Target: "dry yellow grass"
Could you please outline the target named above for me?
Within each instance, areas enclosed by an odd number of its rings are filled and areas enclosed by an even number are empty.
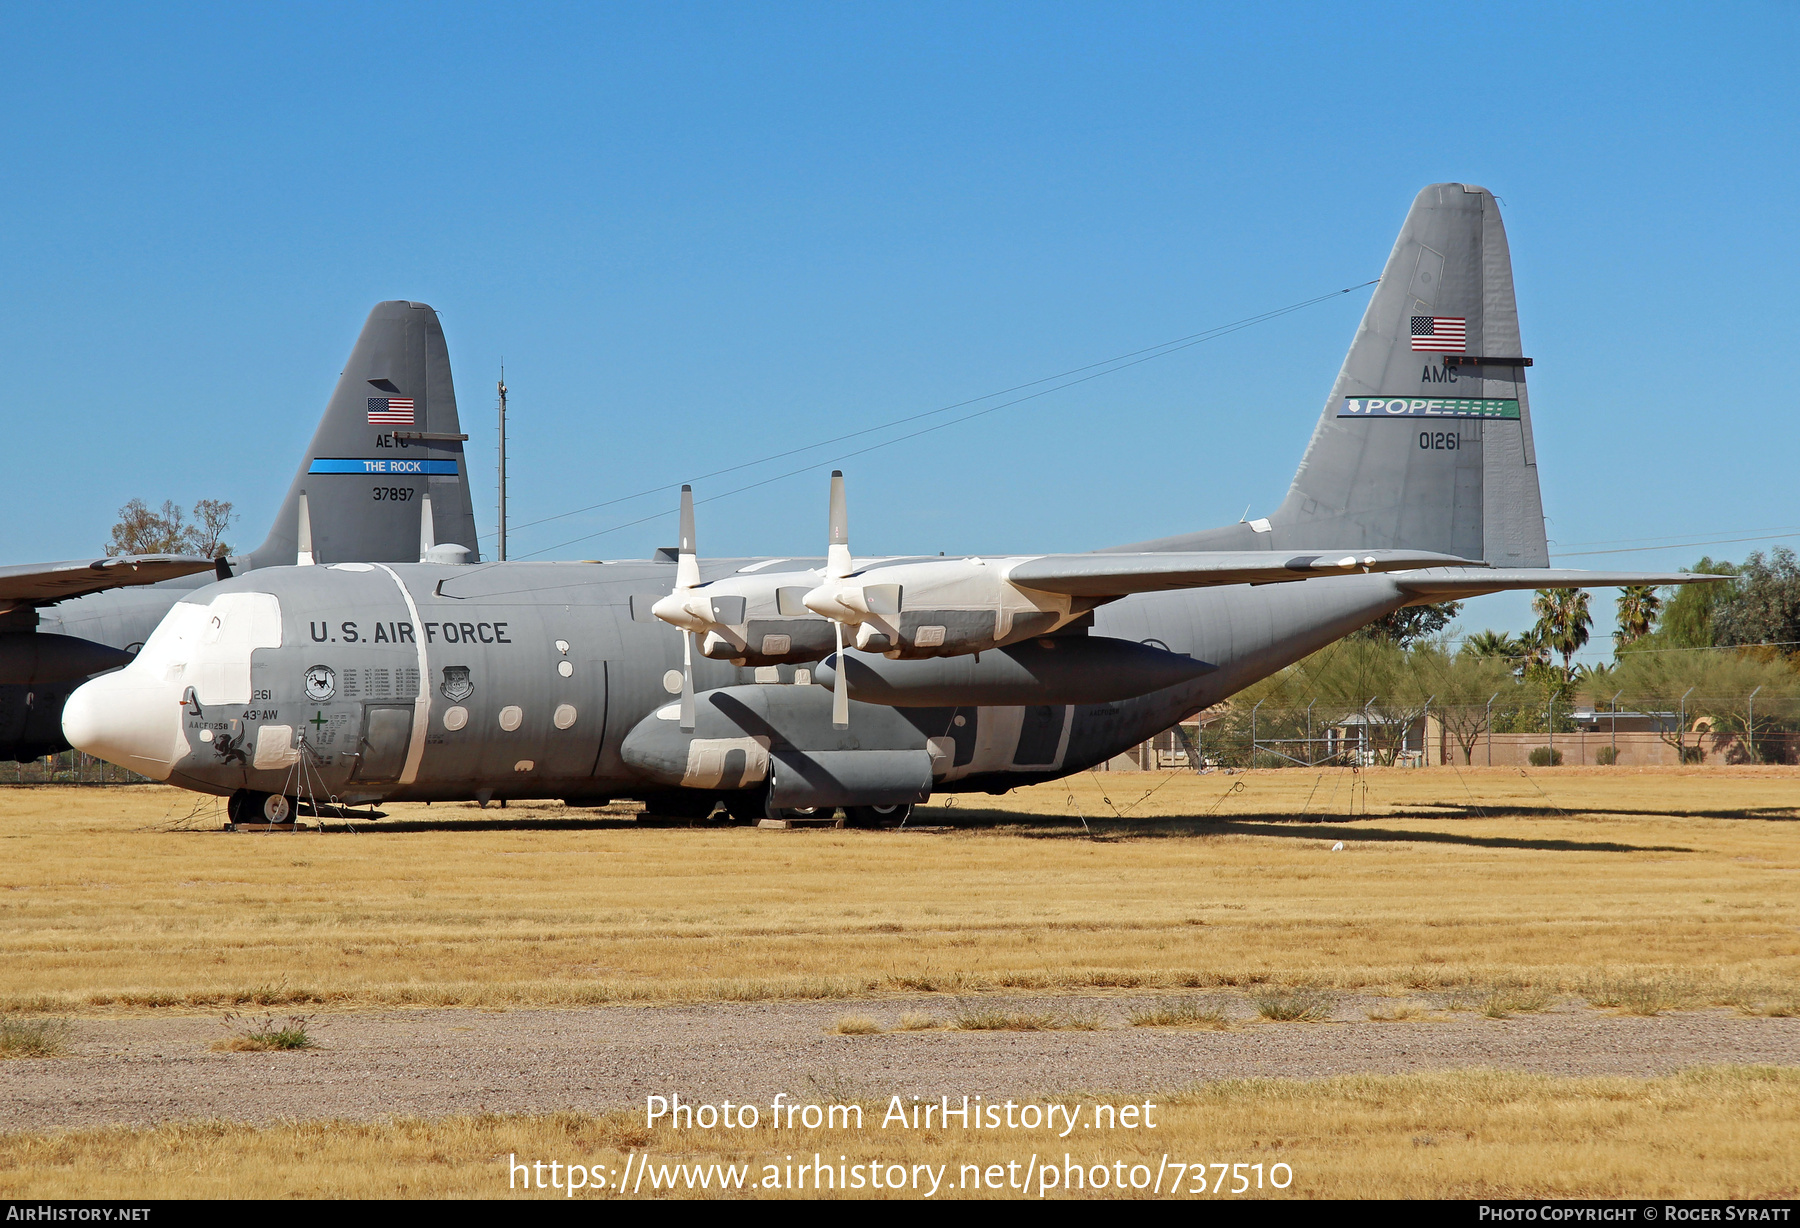
[[[1625,1010],[1719,1002],[1779,1011],[1800,986],[1800,857],[1793,838],[1800,770],[1709,768],[1247,773],[1235,777],[1103,774],[920,810],[914,822],[963,824],[944,833],[661,828],[554,805],[481,811],[471,806],[404,806],[353,834],[217,834],[210,802],[161,788],[0,789],[0,1008],[54,1014],[314,1003],[484,1005],[865,996],[892,992],[1296,985],[1392,992],[1514,984],[1543,993],[1610,995]]]
[[[866,1106],[863,1129],[797,1131],[747,1130],[646,1130],[641,1113],[305,1123],[260,1128],[216,1122],[81,1131],[52,1136],[0,1136],[0,1198],[365,1197],[457,1198],[566,1197],[563,1190],[509,1190],[510,1159],[584,1165],[619,1172],[630,1154],[649,1155],[653,1175],[665,1165],[749,1164],[753,1183],[788,1159],[947,1165],[938,1197],[1020,1196],[1020,1190],[958,1190],[964,1165],[1016,1164],[1017,1177],[1033,1153],[1062,1169],[1066,1152],[1084,1166],[1122,1162],[1158,1172],[1162,1161],[1291,1166],[1292,1186],[1246,1197],[1583,1197],[1792,1198],[1800,1191],[1792,1157],[1800,1151],[1800,1071],[1726,1067],[1656,1079],[1559,1079],[1491,1072],[1230,1082],[1155,1100],[1157,1129],[1111,1130],[1060,1140],[1052,1130],[980,1132],[879,1130],[882,1104]],[[1120,1190],[1088,1190],[1076,1195],[1118,1197]],[[743,1196],[788,1195],[749,1186]]]

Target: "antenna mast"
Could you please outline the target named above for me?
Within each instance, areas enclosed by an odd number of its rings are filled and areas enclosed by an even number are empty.
[[[507,497],[506,491],[507,479],[506,449],[507,387],[504,381],[504,365],[502,362],[500,379],[497,383],[498,405],[498,561],[507,561],[506,509]]]

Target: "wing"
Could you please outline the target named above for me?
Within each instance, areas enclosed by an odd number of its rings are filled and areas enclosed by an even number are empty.
[[[1476,596],[1506,590],[1553,588],[1597,588],[1672,585],[1723,581],[1731,577],[1681,572],[1673,573],[1601,572],[1570,569],[1492,568],[1445,567],[1394,577],[1403,591],[1437,600]]]
[[[0,603],[11,606],[48,604],[89,593],[120,587],[146,585],[215,569],[215,561],[195,556],[165,555],[113,557],[0,567]]]
[[[1170,552],[1049,555],[1025,560],[1007,572],[1008,581],[1023,588],[1084,597],[1115,597],[1129,594],[1221,585],[1288,582],[1323,576],[1438,568],[1484,571],[1483,564],[1434,552],[1387,549],[1296,553],[1291,551],[1174,553]]]

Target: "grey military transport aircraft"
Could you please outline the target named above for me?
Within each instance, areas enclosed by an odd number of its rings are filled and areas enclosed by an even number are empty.
[[[856,559],[850,551],[843,481],[833,476],[826,557],[701,560],[689,494],[684,491],[680,548],[650,561],[485,564],[344,562],[263,569],[198,588],[177,602],[129,666],[84,684],[67,703],[63,727],[73,745],[163,781],[229,798],[234,819],[283,820],[301,803],[556,797],[579,803],[633,797],[663,815],[758,817],[844,807],[851,822],[893,821],[933,792],[1006,789],[1083,770],[1398,608],[1513,589],[1683,583],[1698,577],[1549,569],[1508,245],[1493,195],[1456,182],[1424,188],[1413,204],[1285,500],[1268,518],[1086,554]]]
[[[412,562],[423,557],[421,531],[425,527],[429,557],[447,563],[473,560],[477,544],[455,398],[443,332],[435,311],[421,302],[393,301],[376,304],[362,329],[271,532],[261,546],[246,556],[223,559],[171,556],[93,559],[0,568],[0,759],[26,760],[67,748],[61,722],[65,701],[90,675],[126,665],[175,605],[214,581],[257,569],[314,561]],[[431,507],[433,521],[422,527],[420,508]]]

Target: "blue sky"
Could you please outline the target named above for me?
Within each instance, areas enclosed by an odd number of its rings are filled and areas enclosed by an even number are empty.
[[[1796,8],[1790,5],[800,5],[12,6],[0,142],[11,189],[0,203],[0,391],[13,461],[1,495],[7,563],[96,552],[125,500],[229,498],[242,513],[237,544],[259,541],[370,304],[388,297],[427,301],[440,310],[451,346],[484,534],[493,526],[491,388],[503,355],[513,396],[511,522],[516,525],[973,397],[1376,277],[1413,193],[1439,179],[1484,183],[1501,197],[1512,242],[1552,550],[1611,549],[1654,538],[1754,536],[1800,524],[1793,481],[1800,388],[1786,373],[1796,345]],[[1223,523],[1279,503],[1366,300],[1365,291],[847,463],[858,552],[1079,550]],[[823,549],[823,470],[703,505],[699,533],[707,554],[780,554]],[[514,557],[639,557],[673,535],[672,493],[515,531]],[[1567,558],[1571,565],[1665,568],[1764,546],[1762,541]],[[1529,622],[1527,595],[1475,603],[1464,624],[1516,628]],[[702,499],[795,465],[700,484]],[[661,510],[662,520],[586,537]]]

